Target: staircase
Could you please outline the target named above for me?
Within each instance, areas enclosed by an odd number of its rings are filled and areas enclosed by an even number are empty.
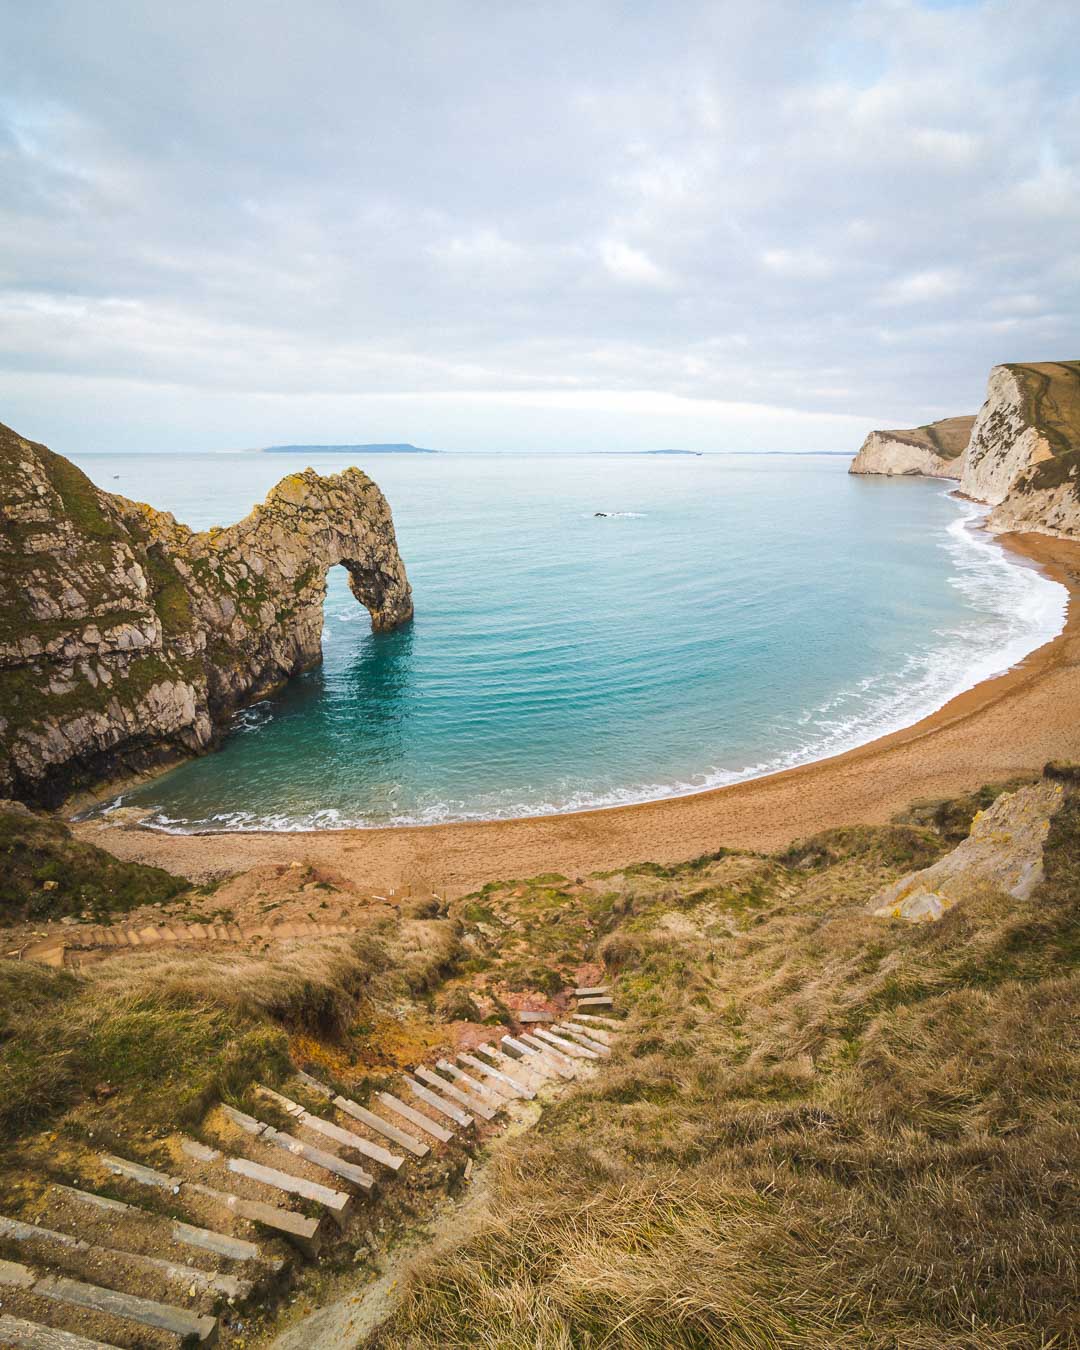
[[[318,1262],[345,1233],[353,1244],[372,1222],[371,1204],[381,1187],[399,1176],[407,1182],[461,1143],[469,1153],[538,1096],[544,1101],[574,1079],[591,1074],[610,1053],[622,1022],[592,1009],[612,1006],[607,988],[577,989],[577,1010],[560,1020],[530,1021],[478,1047],[420,1065],[363,1106],[302,1070],[281,1087],[256,1086],[250,1113],[226,1102],[207,1113],[196,1137],[177,1135],[166,1145],[170,1162],[153,1166],[111,1151],[88,1155],[77,1185],[43,1182],[37,1199],[20,1218],[0,1215],[0,1244],[8,1260],[0,1260],[0,1347],[71,1350],[110,1346],[130,1350],[212,1345],[240,1329],[247,1308],[274,1302],[303,1262]],[[288,1093],[293,1093],[321,1103],[315,1111]]]

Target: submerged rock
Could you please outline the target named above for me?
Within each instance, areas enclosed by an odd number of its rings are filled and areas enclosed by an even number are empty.
[[[930,867],[910,873],[877,894],[871,902],[870,908],[876,917],[902,918],[912,922],[933,922],[977,888],[989,886],[1025,901],[1043,877],[1043,849],[1051,819],[1063,802],[1062,784],[1047,780],[1011,793],[1003,793],[987,810],[975,816],[968,838]]]
[[[355,467],[325,478],[310,469],[286,476],[246,518],[227,528],[195,533],[167,513],[98,489],[68,460],[0,425],[0,795],[54,805],[75,789],[205,750],[216,741],[234,710],[320,662],[327,569],[338,564],[348,569],[351,589],[378,629],[392,629],[413,615],[410,587],[398,552],[390,509],[377,485]]]
[[[856,475],[923,476],[960,479],[962,457],[975,421],[975,416],[958,416],[908,430],[874,431],[867,437],[851,465],[849,472]]]

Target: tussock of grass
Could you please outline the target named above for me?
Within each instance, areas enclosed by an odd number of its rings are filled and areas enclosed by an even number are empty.
[[[97,919],[120,914],[144,904],[163,904],[190,888],[190,883],[161,869],[119,860],[101,849],[74,839],[64,823],[32,813],[15,803],[0,806],[0,925],[24,919],[42,920],[86,913]]]
[[[731,927],[722,946],[708,936],[722,902],[699,875],[622,875],[628,905],[613,908],[603,952],[618,973],[617,998],[632,1011],[609,1068],[547,1112],[541,1128],[504,1153],[494,1167],[492,1215],[476,1236],[422,1270],[376,1343],[385,1347],[762,1347],[1008,1348],[1077,1345],[1080,1226],[1072,1180],[1080,1167],[1078,910],[1080,906],[1080,794],[1074,793],[1053,823],[1046,851],[1046,879],[1027,904],[987,891],[924,928],[870,918],[865,905],[881,880],[941,851],[931,828],[898,826],[829,834],[784,856],[789,869],[748,925]],[[671,891],[710,891],[696,909]]]
[[[982,787],[959,798],[922,800],[914,802],[907,810],[894,818],[894,823],[932,828],[951,846],[966,838],[975,815],[989,808],[1001,793],[1014,791],[1036,780],[1037,775],[1029,775]]]
[[[240,952],[196,955],[149,952],[101,964],[80,976],[10,961],[0,963],[0,1138],[11,1138],[28,1127],[49,1121],[106,1086],[133,1121],[156,1125],[194,1123],[213,1100],[238,1098],[257,1078],[276,1083],[288,1070],[288,1033],[305,1032],[330,1040],[351,1034],[360,1004],[390,1003],[435,979],[435,972],[453,961],[457,944],[450,924],[402,924],[400,931],[300,942],[265,957]]]

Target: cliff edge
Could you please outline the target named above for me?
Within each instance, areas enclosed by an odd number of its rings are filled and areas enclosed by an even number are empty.
[[[102,491],[67,459],[0,426],[0,795],[52,806],[78,788],[206,750],[219,737],[232,711],[320,661],[327,568],[339,564],[349,570],[352,593],[370,611],[374,628],[391,629],[412,617],[412,595],[396,542],[390,507],[375,483],[355,467],[325,478],[310,470],[286,476],[246,518],[228,528],[194,532],[163,511]]]
[[[977,416],[963,461],[960,488],[967,496],[992,505],[988,524],[995,530],[1031,531],[1070,538],[1080,537],[1080,361],[998,365],[991,370],[986,401]]]
[[[959,479],[961,458],[976,420],[974,416],[957,416],[912,429],[870,432],[852,463],[848,472],[855,474],[905,476],[914,475]]]

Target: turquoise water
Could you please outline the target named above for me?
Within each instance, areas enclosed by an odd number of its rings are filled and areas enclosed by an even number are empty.
[[[414,623],[397,633],[374,635],[340,568],[330,575],[322,667],[239,715],[224,748],[124,795],[124,804],[150,806],[164,828],[311,828],[500,817],[613,805],[698,790],[835,753],[918,719],[976,681],[1008,667],[1061,628],[1065,592],[972,530],[977,513],[933,481],[851,479],[845,458],[824,456],[708,457],[447,455],[374,457],[365,465],[391,502],[417,605]],[[285,473],[308,462],[325,473],[345,466],[340,457],[241,454],[208,456],[82,456],[78,462],[101,486],[163,506],[197,529],[238,519]]]

